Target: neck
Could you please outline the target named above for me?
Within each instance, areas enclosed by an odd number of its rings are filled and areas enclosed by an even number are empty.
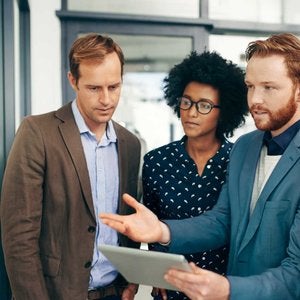
[[[273,138],[281,134],[296,123],[297,122],[300,120],[300,116],[299,118],[292,119],[282,127],[280,129],[271,131],[270,132]]]
[[[186,147],[187,152],[192,156],[193,155],[197,156],[200,155],[212,153],[215,154],[218,149],[219,148],[221,143],[219,139],[218,140],[215,136],[211,138],[200,139],[202,140],[195,138],[187,138]]]
[[[207,140],[206,141],[202,140],[200,141],[196,139],[188,138],[186,144],[186,149],[189,155],[194,161],[197,166],[198,172],[201,175],[206,165],[208,160],[214,156],[220,147],[221,143],[215,136],[213,139]]]
[[[88,123],[87,125],[91,131],[95,134],[97,140],[99,143],[101,139],[106,130],[107,126],[107,123],[103,124],[101,124],[97,126],[90,126]]]

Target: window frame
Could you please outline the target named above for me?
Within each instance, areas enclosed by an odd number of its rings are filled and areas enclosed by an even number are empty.
[[[62,55],[61,59],[62,63],[62,102],[66,103],[74,99],[74,94],[67,80],[67,73],[69,69],[68,62],[68,52],[73,42],[79,34],[90,32],[103,32],[109,34],[142,35],[172,37],[188,37],[192,39],[192,49],[201,52],[208,47],[208,36],[213,26],[205,17],[197,19],[143,16],[135,15],[128,15],[69,11],[68,12],[66,0],[62,0],[62,10],[55,12],[61,22],[62,38]],[[207,16],[207,8],[206,1],[201,1],[201,12],[203,16]]]
[[[62,58],[62,89],[63,103],[70,101],[75,96],[69,85],[67,79],[68,65],[67,56],[72,43],[80,33],[91,32],[105,32],[115,34],[144,35],[180,36],[191,37],[193,41],[193,50],[202,51],[209,48],[209,35],[218,34],[227,35],[245,35],[254,36],[269,35],[277,33],[290,32],[296,35],[300,36],[300,25],[290,24],[274,24],[243,21],[209,19],[209,0],[200,0],[200,15],[199,19],[160,17],[136,15],[114,14],[73,11],[68,10],[67,0],[62,0],[61,5],[61,10],[55,12],[61,23],[62,38],[61,42]]]

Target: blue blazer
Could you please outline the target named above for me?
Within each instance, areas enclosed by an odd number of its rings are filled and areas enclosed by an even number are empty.
[[[228,166],[227,181],[224,185],[217,204],[212,210],[198,217],[182,220],[167,220],[171,233],[170,252],[180,253],[205,251],[207,249],[216,248],[226,243],[230,243],[228,274],[231,288],[230,299],[237,300],[265,300],[300,299],[300,130],[296,135],[280,159],[264,187],[260,195],[253,213],[250,218],[250,203],[257,165],[263,143],[263,131],[255,131],[241,137],[235,144],[231,152],[230,162]]]

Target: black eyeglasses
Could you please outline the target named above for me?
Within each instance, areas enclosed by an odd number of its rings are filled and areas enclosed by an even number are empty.
[[[219,105],[215,105],[208,100],[206,99],[200,99],[199,101],[195,102],[188,98],[184,97],[180,97],[178,98],[177,99],[179,108],[183,110],[188,110],[194,105],[195,105],[198,112],[202,114],[206,114],[210,113],[213,108],[220,108],[220,106]]]

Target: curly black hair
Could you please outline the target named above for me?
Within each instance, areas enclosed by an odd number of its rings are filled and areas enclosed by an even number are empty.
[[[247,92],[244,80],[244,72],[235,64],[221,57],[218,53],[206,51],[200,54],[193,50],[182,62],[174,66],[170,71],[168,75],[164,80],[164,95],[168,105],[172,108],[180,119],[180,110],[178,106],[177,98],[182,96],[185,88],[190,82],[196,82],[210,85],[217,89],[219,94],[221,110],[216,133],[218,138],[222,139],[233,136],[233,131],[238,127],[245,123],[245,117],[248,113],[247,98]]]

